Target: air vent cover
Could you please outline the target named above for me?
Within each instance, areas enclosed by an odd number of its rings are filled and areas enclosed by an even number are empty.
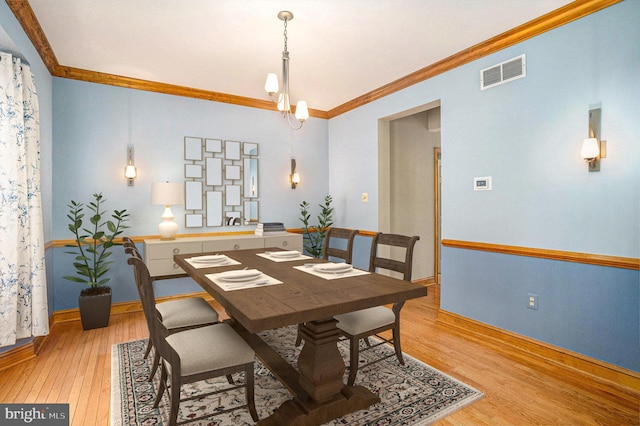
[[[526,76],[526,65],[525,54],[491,67],[485,69],[480,71],[481,89],[482,90],[524,77]]]

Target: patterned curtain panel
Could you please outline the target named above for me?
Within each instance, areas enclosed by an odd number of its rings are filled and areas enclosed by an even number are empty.
[[[48,317],[44,252],[44,239],[41,203],[40,170],[39,108],[34,79],[29,66],[10,54],[0,52],[0,347],[15,344],[17,339],[48,334]]]

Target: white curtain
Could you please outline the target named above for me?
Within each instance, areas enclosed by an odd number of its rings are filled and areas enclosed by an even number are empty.
[[[29,66],[9,53],[0,52],[0,347],[14,345],[17,339],[48,334],[48,318],[42,211],[41,205],[39,109],[34,79]]]

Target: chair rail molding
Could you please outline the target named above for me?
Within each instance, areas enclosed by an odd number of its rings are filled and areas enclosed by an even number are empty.
[[[483,251],[497,253],[562,261],[587,264],[625,269],[640,270],[640,259],[624,257],[574,252],[556,250],[504,245],[499,244],[443,239],[441,243],[445,247],[462,249]]]

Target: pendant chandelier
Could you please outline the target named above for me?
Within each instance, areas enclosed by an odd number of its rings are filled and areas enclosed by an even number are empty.
[[[284,49],[282,56],[282,70],[283,88],[281,92],[279,89],[278,75],[274,73],[268,73],[265,85],[265,90],[269,95],[272,101],[277,103],[278,110],[282,112],[284,118],[286,118],[289,124],[295,131],[302,127],[303,123],[309,116],[307,105],[306,101],[301,100],[296,104],[295,117],[291,110],[291,103],[289,84],[289,53],[287,49],[287,23],[293,19],[293,13],[288,11],[282,11],[277,14],[278,18],[284,22]]]

